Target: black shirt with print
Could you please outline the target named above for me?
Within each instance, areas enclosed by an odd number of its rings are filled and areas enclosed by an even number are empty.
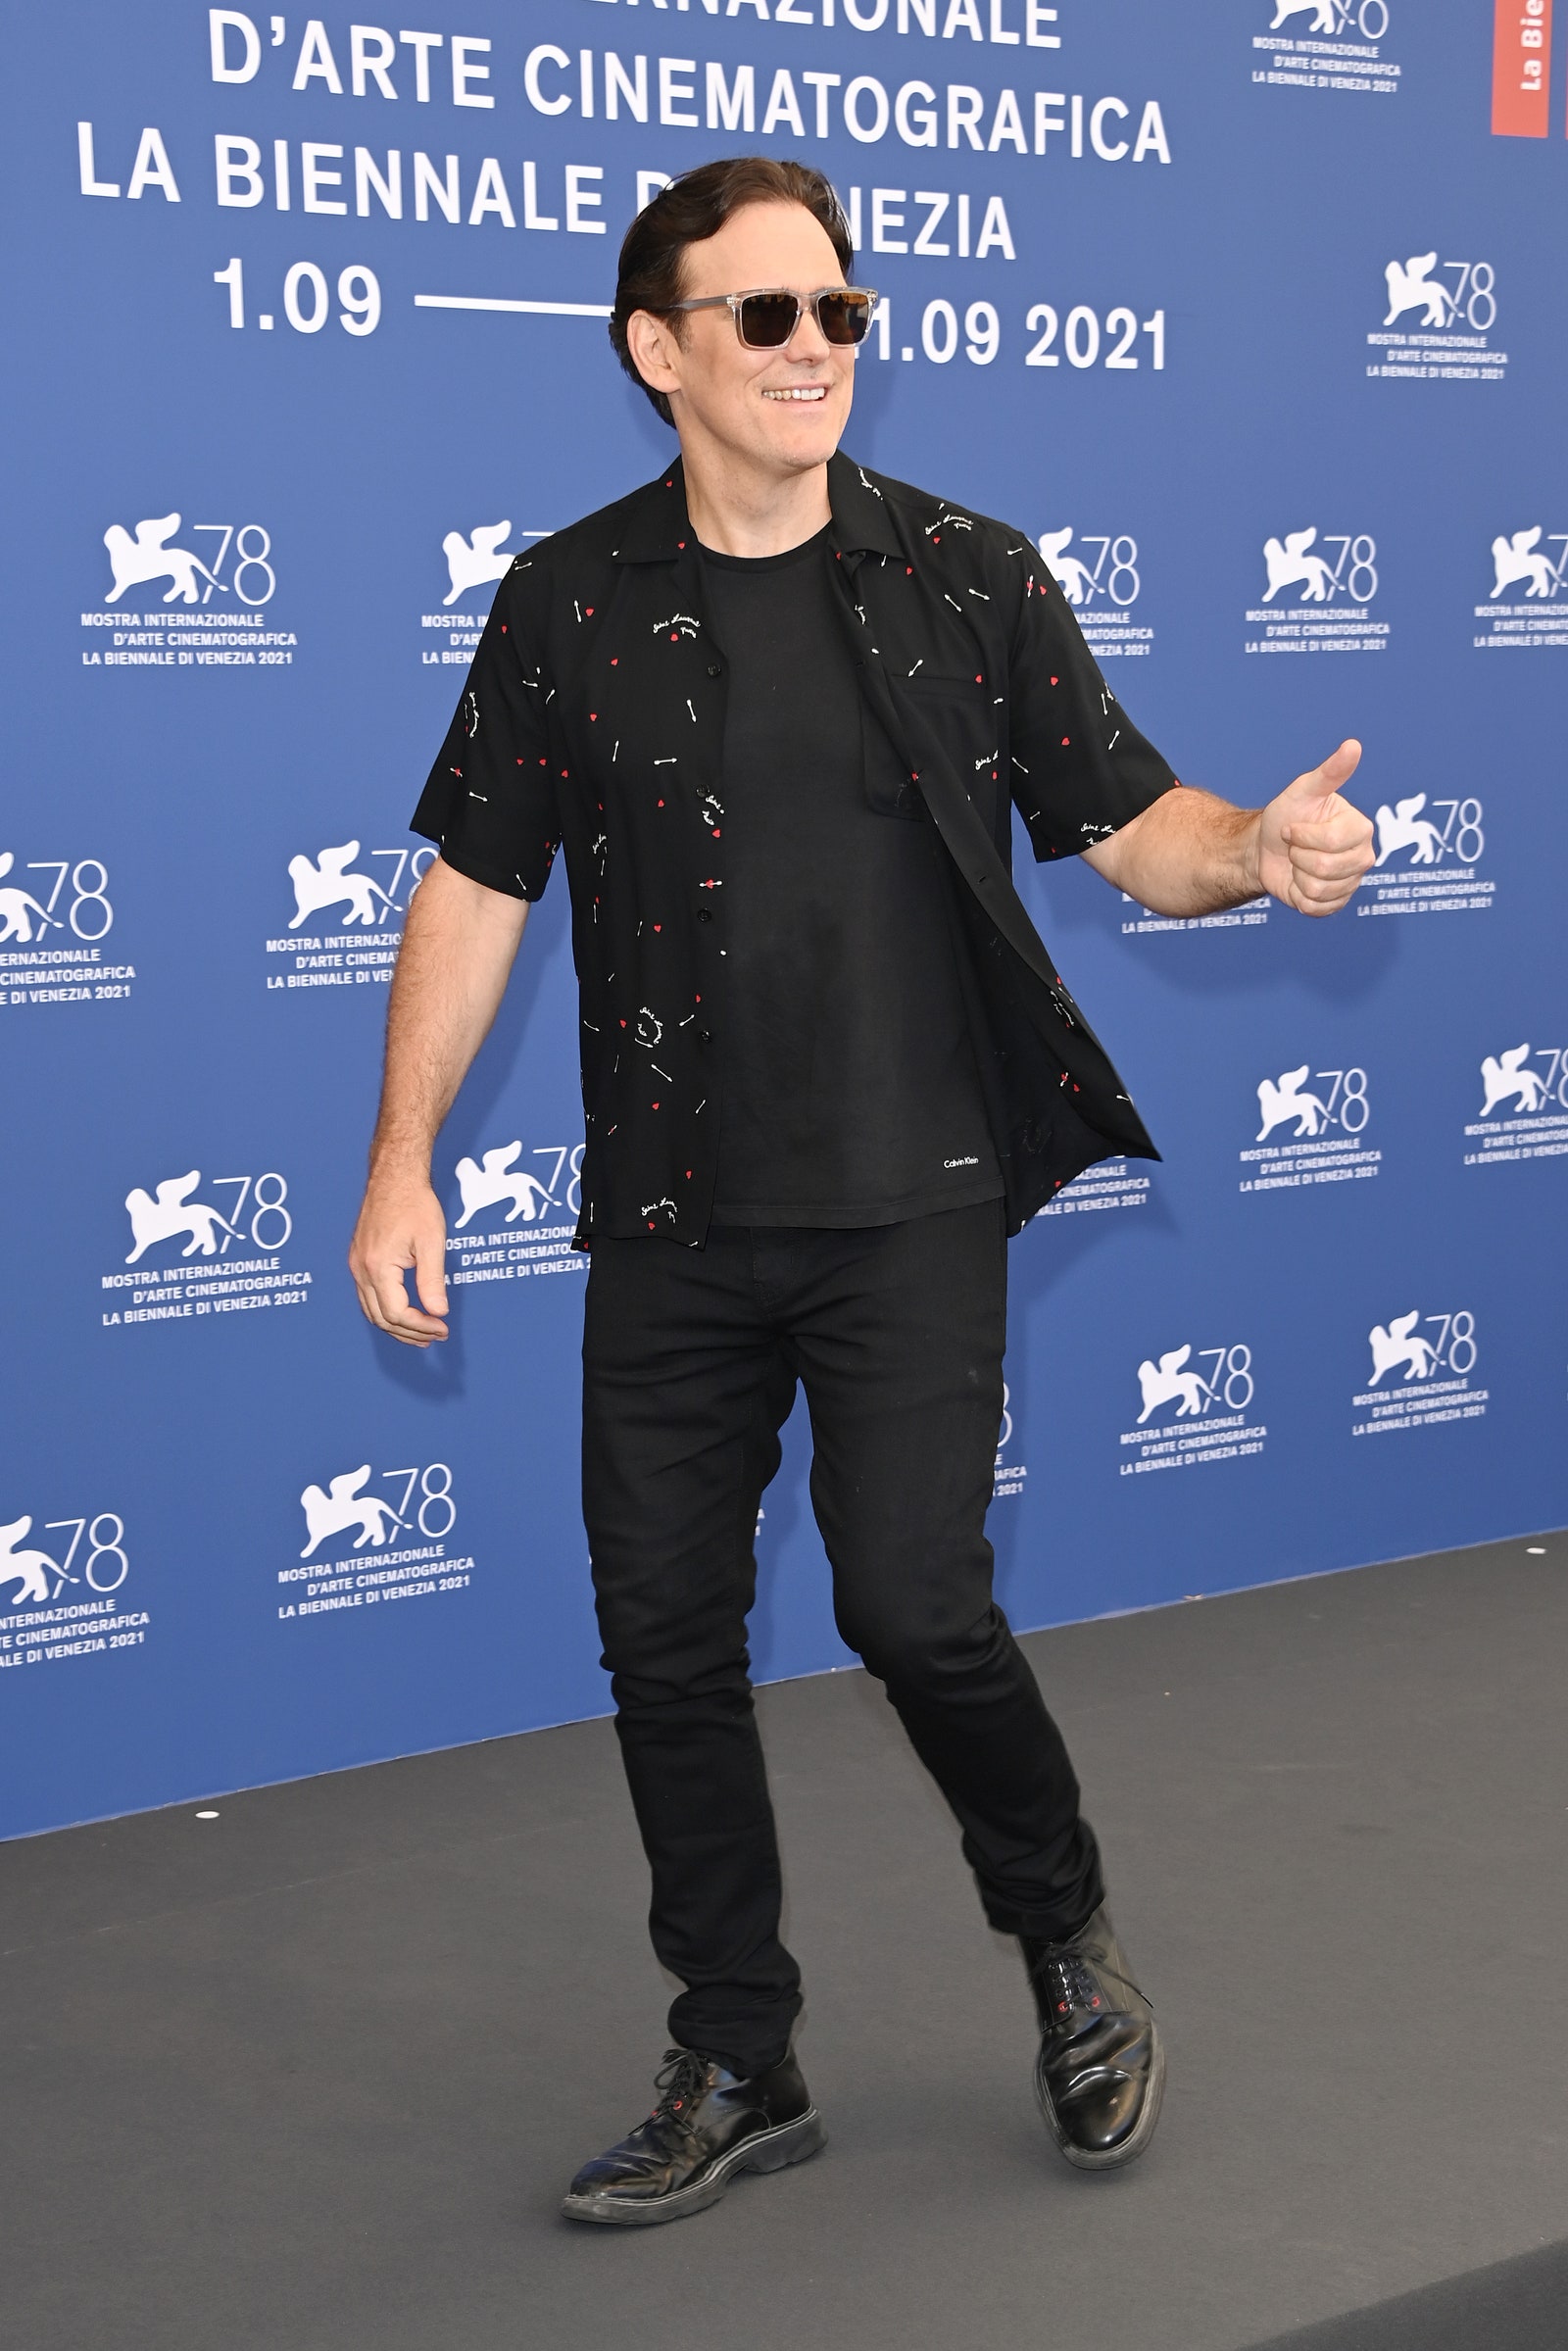
[[[941,845],[921,803],[904,822],[873,809],[865,790],[866,755],[896,758],[864,705],[841,619],[829,528],[801,546],[764,559],[703,552],[704,606],[728,677],[721,786],[726,861],[723,1022],[715,1025],[720,1133],[713,1217],[721,1223],[845,1227],[885,1223],[1003,1197],[945,905]]]
[[[570,883],[586,1127],[580,1239],[649,1232],[700,1247],[712,1216],[718,1167],[730,914],[723,799],[728,669],[676,464],[661,479],[519,555],[500,586],[465,692],[413,819],[459,872],[509,895],[537,900],[563,845]],[[938,874],[990,1135],[1013,1231],[1082,1167],[1111,1154],[1157,1155],[1114,1069],[1057,974],[1010,881],[1011,805],[1017,805],[1039,857],[1069,856],[1116,831],[1177,782],[1105,687],[1060,592],[1025,535],[865,470],[841,455],[829,462],[828,585],[866,721],[861,786],[868,810],[911,837],[939,841]]]

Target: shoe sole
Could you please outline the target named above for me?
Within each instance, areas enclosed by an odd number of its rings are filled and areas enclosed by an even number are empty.
[[[579,2222],[635,2227],[658,2225],[692,2215],[719,2201],[735,2179],[747,2171],[774,2172],[810,2158],[826,2144],[826,2132],[814,2105],[795,2121],[744,2141],[716,2160],[707,2176],[662,2198],[638,2202],[610,2195],[576,2196],[568,2193],[560,2207],[564,2216]]]
[[[1050,2133],[1066,2161],[1077,2169],[1090,2172],[1102,2172],[1123,2167],[1141,2155],[1154,2132],[1162,2101],[1165,2078],[1165,2060],[1162,2042],[1155,2037],[1147,2095],[1136,2126],[1126,2140],[1109,2150],[1094,2151],[1079,2148],[1069,2139],[1052,2104],[1037,2066],[1034,2081],[1036,2099]]]

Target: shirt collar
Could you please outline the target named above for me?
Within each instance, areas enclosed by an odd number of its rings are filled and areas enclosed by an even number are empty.
[[[626,503],[625,516],[612,559],[622,563],[671,562],[694,543],[685,495],[683,468],[679,458],[657,478],[632,495]]]
[[[898,558],[904,554],[902,544],[880,489],[861,465],[840,451],[828,463],[828,485],[835,538],[841,553],[865,552]]]
[[[633,495],[612,557],[620,563],[674,562],[695,544],[685,494],[683,466],[678,458],[662,475]],[[903,550],[880,490],[861,466],[840,451],[828,461],[827,474],[834,541],[840,553],[870,552],[898,558]]]

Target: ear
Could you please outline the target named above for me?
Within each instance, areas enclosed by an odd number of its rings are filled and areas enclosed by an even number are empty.
[[[671,324],[647,311],[636,311],[626,321],[627,348],[644,382],[666,396],[681,390],[680,360],[682,356],[678,339]]]

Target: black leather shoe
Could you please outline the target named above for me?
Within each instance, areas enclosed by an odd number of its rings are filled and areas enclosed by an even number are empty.
[[[742,2080],[698,2051],[669,2050],[656,2085],[662,2093],[653,2113],[620,2142],[579,2170],[562,2205],[563,2214],[575,2220],[625,2226],[654,2225],[692,2214],[716,2202],[742,2171],[773,2172],[810,2156],[825,2143],[826,2134],[793,2055],[763,2074]]]
[[[1078,1934],[1058,1943],[1020,1938],[1040,2019],[1042,2041],[1035,2071],[1036,2095],[1048,2128],[1068,2163],[1086,2170],[1106,2170],[1134,2160],[1150,2142],[1157,2120],[1164,2084],[1164,2053],[1151,2005],[1134,1982],[1103,1905]]]

